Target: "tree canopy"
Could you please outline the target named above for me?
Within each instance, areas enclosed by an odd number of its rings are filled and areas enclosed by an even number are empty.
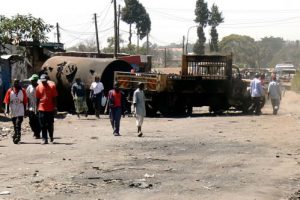
[[[136,24],[137,32],[139,36],[139,37],[141,40],[150,32],[151,28],[151,21],[148,13],[147,12],[143,12],[138,18],[138,20]]]
[[[219,12],[218,6],[214,4],[213,4],[210,11],[208,23],[211,27],[210,34],[211,38],[210,47],[210,51],[213,52],[217,52],[219,51],[218,44],[219,41],[218,36],[217,28],[216,28],[219,24],[224,22],[224,19],[222,15],[222,12]]]
[[[233,34],[228,36],[224,37],[220,43],[220,51],[228,54],[233,53],[233,60],[234,60],[236,64],[243,66],[250,67],[257,67],[258,49],[258,48],[254,39],[248,36],[245,36]]]
[[[0,42],[2,45],[5,44],[17,44],[23,41],[42,42],[47,42],[49,38],[45,35],[49,32],[50,32],[53,27],[52,25],[48,24],[47,24],[40,18],[36,18],[29,14],[30,15],[22,15],[16,14],[18,15],[13,16],[10,18],[3,16],[0,17]]]
[[[150,32],[151,28],[151,21],[149,15],[146,11],[145,7],[140,3],[136,0],[125,0],[125,7],[122,8],[122,12],[121,19],[128,24],[129,24],[129,46],[131,45],[132,31],[132,24],[136,24],[137,33],[140,39],[142,39]]]
[[[195,13],[196,16],[195,21],[197,24],[198,22],[200,26],[204,28],[204,26],[205,28],[208,22],[209,12],[207,4],[204,0],[197,0],[196,4]]]

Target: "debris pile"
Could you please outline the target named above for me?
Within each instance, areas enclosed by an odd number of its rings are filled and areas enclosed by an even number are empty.
[[[294,193],[294,194],[290,196],[288,200],[300,200],[300,190],[298,190],[298,191]]]
[[[13,122],[7,121],[9,122],[7,122],[2,123],[1,121],[0,134],[0,141],[8,138],[11,138],[14,133],[14,129],[12,123]],[[25,134],[27,134],[31,132],[31,129],[27,121],[24,121],[22,124],[22,135]]]

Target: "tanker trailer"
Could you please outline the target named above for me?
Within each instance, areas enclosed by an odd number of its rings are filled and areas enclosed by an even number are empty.
[[[50,79],[56,83],[57,88],[59,96],[58,97],[58,110],[63,111],[71,111],[74,107],[72,97],[70,91],[71,86],[75,80],[76,77],[80,77],[85,86],[87,94],[88,95],[90,91],[89,88],[91,84],[94,80],[95,76],[99,76],[101,81],[105,87],[104,91],[105,95],[113,87],[114,75],[114,71],[119,71],[130,72],[132,68],[130,64],[125,61],[112,58],[93,58],[79,57],[59,56],[55,56],[50,58],[43,64],[42,69],[42,73],[47,73]],[[91,110],[91,104],[88,99],[88,105]]]

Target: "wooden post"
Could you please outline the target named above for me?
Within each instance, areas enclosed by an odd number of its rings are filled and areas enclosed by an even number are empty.
[[[98,54],[100,54],[99,42],[98,33],[97,18],[96,12],[94,15],[95,28],[96,36],[97,51]]]

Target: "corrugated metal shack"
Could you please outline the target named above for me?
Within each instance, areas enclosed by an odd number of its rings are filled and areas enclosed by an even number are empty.
[[[1,103],[5,93],[7,90],[11,85],[12,80],[17,79],[22,80],[27,78],[28,66],[25,62],[25,60],[22,56],[16,55],[2,55],[0,58],[0,89],[1,95],[0,93]]]

